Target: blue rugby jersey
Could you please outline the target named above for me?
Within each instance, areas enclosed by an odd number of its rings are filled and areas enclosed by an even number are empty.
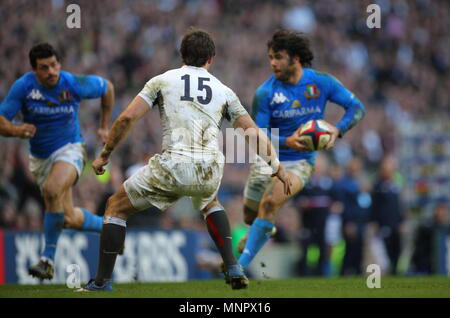
[[[327,100],[339,105],[345,109],[345,113],[343,117],[336,125],[342,136],[362,119],[365,113],[365,108],[355,95],[341,84],[336,78],[329,74],[316,71],[309,68],[304,68],[302,77],[298,83],[294,85],[277,80],[273,75],[257,89],[253,102],[252,111],[253,117],[257,125],[261,128],[267,128],[268,135],[273,139],[279,138],[279,155],[280,161],[291,161],[305,159],[312,164],[315,165],[315,152],[299,152],[291,148],[286,148],[286,138],[293,134],[300,126],[310,120],[324,119]],[[271,128],[279,128],[279,136],[271,135]]]
[[[104,78],[94,75],[75,75],[61,70],[58,86],[48,89],[39,84],[33,72],[26,73],[13,84],[8,94],[0,106],[0,114],[9,120],[13,119],[20,110],[23,115],[23,121],[36,126],[36,135],[30,139],[30,151],[33,156],[40,158],[47,158],[56,150],[69,143],[79,142],[83,141],[80,131],[80,126],[78,116],[79,107],[82,99],[99,98],[107,92],[107,83]]]

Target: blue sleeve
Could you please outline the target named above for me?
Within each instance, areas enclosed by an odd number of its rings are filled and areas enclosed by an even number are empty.
[[[15,117],[17,113],[21,110],[25,96],[25,90],[23,81],[19,78],[12,86],[3,102],[0,105],[0,114],[6,118],[10,121]]]
[[[357,124],[364,116],[366,111],[363,105],[355,95],[349,90],[343,86],[341,82],[334,77],[328,74],[329,85],[328,100],[344,108],[345,109],[345,113],[341,120],[335,125],[339,129],[341,137],[349,130]]]
[[[107,89],[107,83],[106,79],[96,75],[73,75],[74,80],[75,88],[79,97],[82,99],[90,99],[102,97],[106,93]]]
[[[286,141],[286,136],[278,136],[270,134],[270,120],[271,116],[270,107],[270,102],[268,98],[265,90],[261,87],[259,87],[256,92],[253,100],[252,107],[252,116],[256,124],[260,128],[266,128],[268,137],[272,140],[278,138],[278,145],[281,147],[285,147]]]

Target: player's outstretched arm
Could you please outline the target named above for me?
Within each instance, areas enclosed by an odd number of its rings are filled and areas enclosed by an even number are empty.
[[[143,117],[146,112],[150,109],[146,101],[138,95],[119,116],[114,122],[110,131],[108,134],[107,140],[100,155],[93,161],[92,166],[96,174],[100,175],[104,173],[104,166],[108,164],[109,158],[113,151],[127,136],[138,120]]]
[[[36,128],[34,125],[30,124],[15,125],[11,123],[8,119],[1,115],[0,116],[0,135],[1,135],[5,137],[17,137],[26,139],[34,137],[34,136],[36,132]]]
[[[114,86],[108,79],[107,84],[107,90],[105,94],[101,98],[101,109],[99,129],[98,128],[97,132],[103,143],[106,143],[108,134],[108,124],[110,120],[112,111],[114,105],[115,99],[115,93]]]
[[[270,165],[274,173],[271,175],[277,177],[284,185],[284,191],[286,195],[290,194],[291,181],[280,163],[275,150],[270,140],[263,130],[259,129],[249,114],[238,117],[233,123],[234,128],[240,128],[244,130],[244,134],[246,141],[249,145],[254,147],[257,154]]]

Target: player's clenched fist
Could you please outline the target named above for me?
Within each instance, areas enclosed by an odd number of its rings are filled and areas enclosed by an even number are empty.
[[[31,124],[24,124],[17,127],[17,136],[24,139],[33,138],[36,132],[36,126],[35,126]]]
[[[105,171],[104,166],[108,164],[109,160],[102,157],[97,157],[92,163],[91,165],[94,171],[97,175],[101,175],[104,174]]]

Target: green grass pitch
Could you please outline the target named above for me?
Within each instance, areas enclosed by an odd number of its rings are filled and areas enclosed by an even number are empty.
[[[301,278],[282,280],[252,280],[248,289],[242,290],[233,290],[221,280],[194,281],[175,283],[143,283],[113,284],[113,292],[75,292],[64,285],[0,285],[0,298],[38,298],[42,297],[49,298],[91,298],[95,297],[148,298],[312,298],[376,298],[380,297],[387,298],[412,298],[440,297],[450,298],[450,277],[434,276],[430,277],[382,277],[380,289],[369,289],[366,285],[366,278],[362,277],[342,278]]]

